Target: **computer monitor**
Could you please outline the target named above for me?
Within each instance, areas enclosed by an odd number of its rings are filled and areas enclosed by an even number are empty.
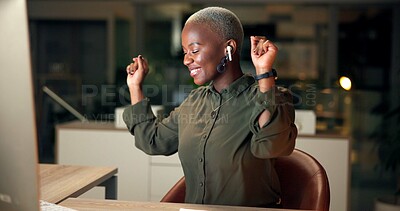
[[[39,210],[39,192],[37,145],[37,140],[32,77],[29,42],[27,7],[26,0],[0,0],[0,88],[1,92],[0,97],[0,210],[14,211]]]

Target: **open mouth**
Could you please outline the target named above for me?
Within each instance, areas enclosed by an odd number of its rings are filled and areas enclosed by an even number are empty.
[[[190,69],[190,74],[193,78],[194,77],[199,74],[199,73],[201,69],[202,68],[196,68],[191,70]]]

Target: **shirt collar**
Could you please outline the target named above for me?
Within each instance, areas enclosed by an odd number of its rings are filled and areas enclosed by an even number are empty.
[[[221,90],[221,94],[222,93],[224,92],[229,94],[232,96],[237,96],[252,85],[253,84],[255,83],[255,80],[253,76],[249,74],[244,74],[244,75],[236,80],[232,83],[226,88]],[[208,85],[207,90],[216,93],[218,92],[214,89],[213,82],[212,82]]]

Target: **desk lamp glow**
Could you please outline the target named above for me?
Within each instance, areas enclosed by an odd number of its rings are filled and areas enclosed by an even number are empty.
[[[345,76],[341,76],[343,77],[340,77],[339,81],[340,85],[343,89],[347,91],[351,90],[352,84],[351,80],[347,77]]]

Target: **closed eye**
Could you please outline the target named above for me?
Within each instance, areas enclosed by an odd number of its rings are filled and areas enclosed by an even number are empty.
[[[190,51],[190,54],[195,54],[199,52],[199,50],[195,49],[197,50]],[[183,56],[187,55],[189,53],[184,51],[183,52]]]

